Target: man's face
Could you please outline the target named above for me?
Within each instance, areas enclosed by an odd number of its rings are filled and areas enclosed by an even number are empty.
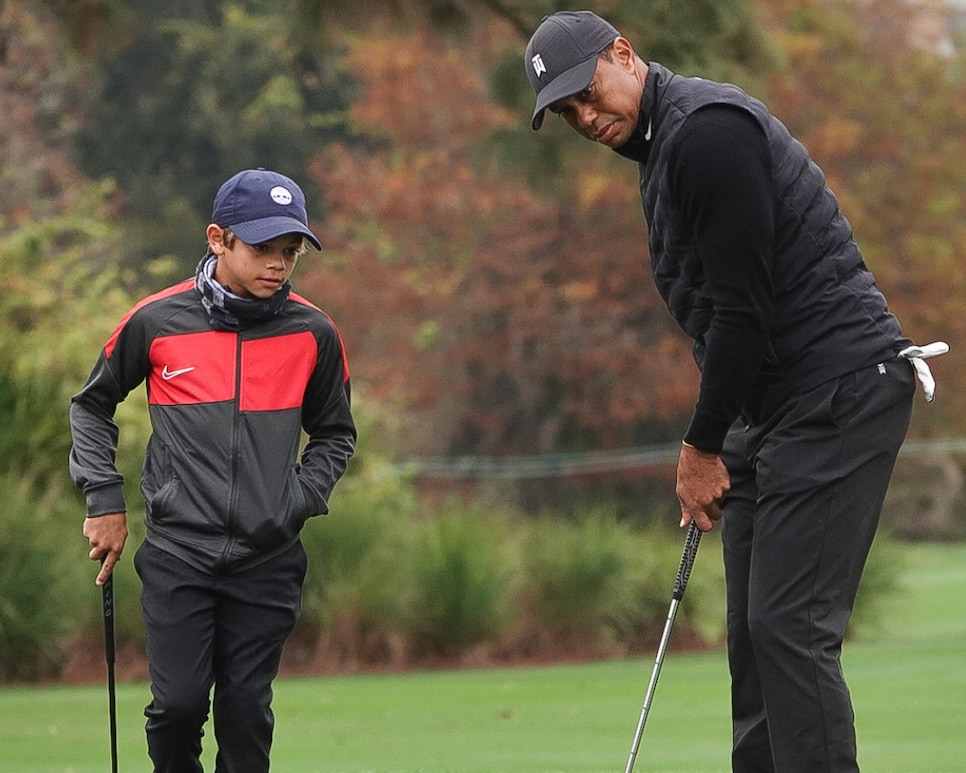
[[[632,49],[619,38],[610,50],[610,60],[605,56],[599,57],[595,76],[583,91],[550,104],[549,110],[561,116],[573,130],[586,138],[612,148],[620,147],[629,140],[638,123],[643,84]]]

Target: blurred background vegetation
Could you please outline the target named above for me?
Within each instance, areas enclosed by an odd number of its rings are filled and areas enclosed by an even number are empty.
[[[312,560],[303,621],[289,651],[292,666],[315,669],[613,654],[651,646],[662,624],[680,552],[670,465],[621,452],[674,446],[687,423],[698,383],[688,348],[651,286],[634,165],[581,142],[552,120],[538,138],[528,127],[532,100],[521,63],[524,42],[545,13],[588,5],[541,0],[172,0],[0,0],[0,586],[0,676],[8,679],[81,678],[86,657],[98,661],[99,601],[80,531],[84,504],[67,479],[67,405],[117,321],[137,298],[190,274],[203,250],[211,199],[222,181],[239,169],[265,165],[301,182],[326,251],[302,259],[295,287],[334,316],[348,345],[361,445],[327,519],[311,522],[304,535]],[[614,0],[591,4],[630,37],[643,57],[689,74],[734,81],[769,104],[821,164],[884,291],[911,338],[948,340],[954,353],[933,363],[940,390],[935,406],[918,401],[907,456],[901,459],[885,514],[886,526],[865,582],[856,622],[874,619],[876,597],[895,582],[898,562],[889,540],[963,538],[963,393],[966,373],[960,356],[966,239],[966,11],[962,3],[892,0]],[[723,595],[716,537],[707,538],[683,614],[696,645],[721,642]],[[140,541],[138,472],[149,429],[141,391],[121,407],[122,449],[133,530],[128,555]],[[141,638],[136,582],[128,559],[119,569],[119,626],[135,674]],[[537,475],[487,475],[483,460],[544,459]],[[603,452],[623,461],[587,468],[572,464]]]

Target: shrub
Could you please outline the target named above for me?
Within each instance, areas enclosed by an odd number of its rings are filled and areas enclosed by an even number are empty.
[[[400,593],[406,590],[399,578],[399,545],[394,536],[402,533],[399,523],[380,507],[376,506],[369,510],[344,512],[341,506],[333,515],[309,524],[303,534],[303,543],[309,556],[309,567],[303,595],[303,617],[299,629],[315,643],[317,664],[323,667],[396,659],[402,655],[395,631],[400,627]]]
[[[308,521],[301,537],[310,561],[303,593],[303,613],[298,633],[311,642],[317,666],[324,668],[367,661],[397,660],[406,653],[398,632],[404,625],[407,585],[402,578],[401,558],[406,554],[415,510],[415,492],[410,482],[370,448],[370,437],[385,437],[385,431],[367,411],[354,410],[359,430],[359,447],[334,495],[331,514]]]
[[[626,580],[634,589],[634,607],[624,620],[627,627],[622,630],[623,636],[631,646],[652,646],[663,629],[681,560],[686,531],[667,524],[654,523],[642,531],[637,532],[627,548],[635,553],[628,561]],[[723,566],[721,556],[720,527],[709,533],[703,534],[684,599],[678,608],[675,641],[685,643],[690,635],[692,644],[703,645],[720,641],[724,635],[726,620]]]
[[[591,514],[574,521],[560,521],[544,516],[530,522],[525,543],[523,599],[537,636],[584,645],[595,645],[600,641],[613,639],[630,606],[633,591],[624,581],[627,562],[625,542],[631,529],[620,525],[609,515]]]
[[[409,628],[418,649],[429,653],[452,656],[483,640],[498,640],[508,620],[507,594],[510,587],[510,568],[504,549],[507,542],[506,532],[495,516],[477,509],[463,510],[459,512],[448,511],[422,524],[406,560],[410,568],[412,592],[409,608]]]
[[[4,516],[0,521],[0,671],[7,680],[28,680],[57,675],[65,659],[65,643],[78,624],[82,589],[78,579],[78,563],[69,556],[82,540],[67,545],[63,539],[61,524],[67,516],[64,507],[53,498],[35,495],[24,482],[5,473],[0,480],[4,494]]]

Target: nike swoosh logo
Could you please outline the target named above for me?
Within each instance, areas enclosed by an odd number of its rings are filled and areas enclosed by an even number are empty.
[[[167,381],[194,370],[195,366],[188,367],[174,370],[170,370],[166,364],[161,373],[161,378]]]
[[[650,141],[652,132],[652,124],[651,119],[649,119],[648,126],[644,137],[645,141]]]

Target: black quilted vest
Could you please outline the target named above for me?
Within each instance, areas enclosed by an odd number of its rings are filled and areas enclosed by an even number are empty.
[[[696,361],[703,363],[704,339],[714,312],[690,226],[668,192],[667,165],[679,128],[690,113],[709,104],[728,104],[748,111],[764,129],[770,147],[775,219],[775,236],[772,273],[776,297],[776,313],[771,335],[771,351],[759,378],[758,390],[780,381],[800,393],[832,378],[893,357],[897,351],[908,344],[864,262],[847,220],[839,211],[835,196],[826,186],[823,173],[809,157],[805,149],[762,104],[733,85],[680,76],[655,63],[649,64],[637,137],[617,152],[639,162],[641,195],[649,233],[649,244],[654,280],[674,319],[694,341]],[[642,138],[649,125],[651,138],[647,144]]]

